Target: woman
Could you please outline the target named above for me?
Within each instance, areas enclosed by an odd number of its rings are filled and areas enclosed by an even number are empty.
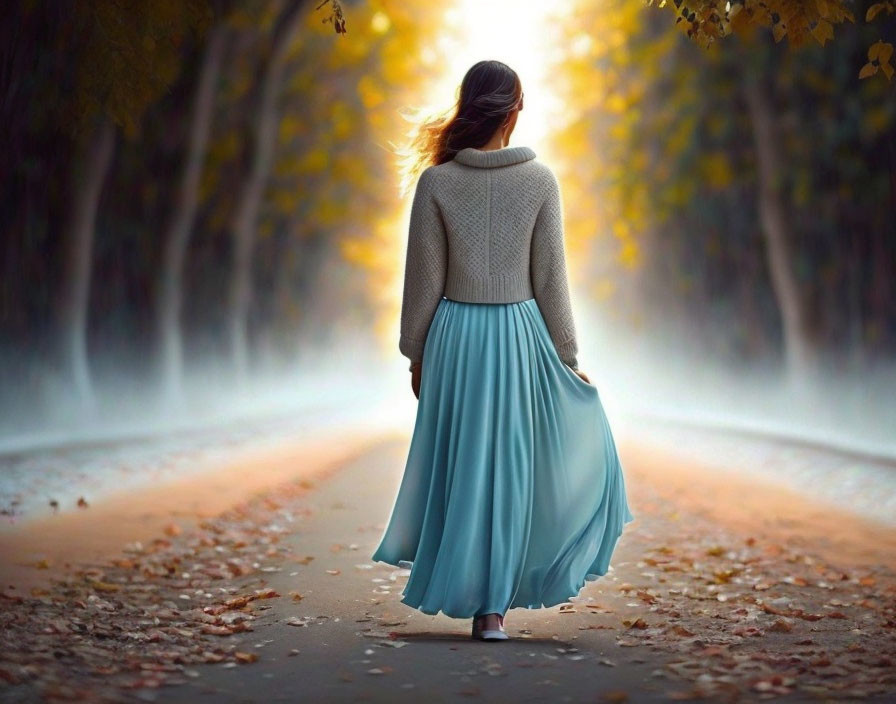
[[[456,111],[448,120],[427,124],[419,134],[426,165],[417,182],[411,210],[401,315],[400,352],[410,360],[412,388],[419,405],[404,474],[386,530],[371,559],[411,569],[401,602],[427,613],[473,619],[472,637],[487,640],[505,640],[504,615],[512,607],[540,608],[560,604],[577,595],[585,582],[605,574],[624,524],[634,519],[627,504],[622,468],[598,392],[578,366],[576,332],[571,310],[564,251],[562,207],[557,177],[525,146],[507,147],[524,99],[518,74],[500,61],[483,61],[472,66],[463,79]]]

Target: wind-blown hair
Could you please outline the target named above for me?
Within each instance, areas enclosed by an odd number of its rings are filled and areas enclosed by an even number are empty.
[[[497,60],[484,60],[476,63],[467,71],[459,87],[456,104],[445,113],[424,118],[413,131],[408,146],[399,150],[404,162],[401,189],[404,193],[426,167],[451,160],[462,149],[468,147],[479,148],[489,141],[509,114],[521,104],[522,86],[518,74],[506,64]]]

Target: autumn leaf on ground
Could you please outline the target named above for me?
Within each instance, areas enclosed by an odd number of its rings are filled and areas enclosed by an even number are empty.
[[[783,618],[779,618],[770,626],[768,630],[772,631],[781,632],[789,632],[793,630],[793,623],[788,620]]]
[[[674,625],[665,632],[684,637],[689,637],[695,635],[693,632],[684,627],[680,625]]]
[[[105,592],[116,592],[120,590],[120,585],[101,581],[95,581],[90,584],[95,590]]]

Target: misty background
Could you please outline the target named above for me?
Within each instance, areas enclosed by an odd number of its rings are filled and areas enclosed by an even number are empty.
[[[407,109],[449,110],[466,68],[484,57],[504,60],[520,73],[527,100],[510,144],[528,144],[560,177],[581,366],[597,386],[614,427],[744,471],[757,471],[884,517],[892,517],[896,460],[896,87],[891,60],[896,15],[876,2],[827,3],[852,7],[853,21],[818,20],[799,37],[799,16],[702,44],[708,26],[675,22],[674,10],[623,0],[548,3],[387,1],[310,3],[283,0],[119,2],[10,4],[1,23],[0,128],[0,502],[7,516],[46,506],[49,497],[102,491],[182,472],[201,455],[336,428],[380,427],[410,430],[416,409],[405,359],[398,353],[398,318],[411,185],[403,181],[398,147],[412,128]]]

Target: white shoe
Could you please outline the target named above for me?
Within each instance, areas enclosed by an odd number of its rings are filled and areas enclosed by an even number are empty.
[[[499,619],[501,627],[500,630],[490,629],[483,630],[480,625],[482,616],[474,617],[472,629],[472,638],[488,641],[506,640],[510,638],[503,629],[503,616],[499,614]]]

